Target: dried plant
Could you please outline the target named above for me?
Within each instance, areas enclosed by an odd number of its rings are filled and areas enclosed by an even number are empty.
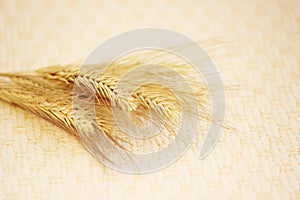
[[[193,91],[179,91],[186,96],[195,95],[200,109],[200,116],[197,116],[192,109],[189,113],[195,117],[201,119],[209,119],[210,116],[208,111],[209,99],[209,91],[201,80],[199,80],[194,69],[188,63],[173,56],[169,57],[165,52],[143,52],[137,54],[128,56],[112,62],[99,79],[99,74],[89,74],[89,70],[84,73],[80,71],[81,64],[74,64],[62,66],[51,66],[30,72],[10,73],[0,73],[1,78],[0,81],[0,99],[16,105],[28,110],[48,120],[76,136],[78,138],[77,128],[74,119],[74,113],[72,105],[73,89],[76,79],[80,84],[85,85],[84,90],[96,90],[95,104],[97,115],[97,121],[107,138],[123,149],[133,152],[147,152],[162,148],[172,140],[175,136],[178,126],[180,126],[180,103],[172,91],[163,86],[155,84],[144,85],[133,91],[127,91],[132,94],[128,99],[115,91],[121,88],[126,84],[132,85],[136,84],[135,80],[123,78],[124,83],[119,86],[119,80],[131,70],[142,65],[161,65],[169,67],[185,77],[188,81]],[[156,120],[165,120],[164,127],[160,134],[150,138],[145,139],[141,138],[132,138],[119,129],[111,108],[116,106],[120,109],[130,114],[132,120],[139,125],[143,125],[149,122],[149,113],[150,111],[155,113]],[[168,81],[172,81],[166,71],[155,68],[156,72],[165,75]],[[146,76],[152,73],[151,71],[142,71],[136,74],[137,77]],[[183,101],[189,101],[188,98]],[[93,66],[89,69],[94,69]]]

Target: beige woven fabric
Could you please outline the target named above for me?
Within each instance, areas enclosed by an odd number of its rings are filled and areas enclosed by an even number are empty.
[[[300,154],[299,150],[300,138],[300,36],[300,2],[296,0],[271,0],[267,1],[241,0],[200,1],[196,0],[174,1],[80,1],[18,1],[0,1],[0,71],[29,70],[53,64],[63,64],[84,59],[101,42],[118,33],[142,27],[156,27],[169,28],[184,34],[196,40],[208,39],[215,36],[220,36],[230,43],[212,53],[217,56],[216,62],[226,85],[239,85],[238,89],[227,91],[227,121],[238,130],[226,130],[216,148],[210,156],[200,162],[197,158],[197,151],[191,150],[173,166],[153,174],[135,176],[124,174],[105,168],[90,155],[77,140],[60,129],[28,112],[5,103],[0,102],[0,199],[300,199]]]

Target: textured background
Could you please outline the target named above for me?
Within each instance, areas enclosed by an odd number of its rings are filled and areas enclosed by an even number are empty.
[[[29,70],[53,64],[63,64],[84,59],[101,42],[116,34],[136,28],[147,27],[169,28],[184,34],[195,40],[204,40],[219,35],[228,42],[224,47],[214,50],[213,54],[217,55],[216,62],[226,85],[238,85],[240,89],[228,91],[227,104],[227,119],[237,130],[225,130],[221,140],[211,155],[203,161],[196,160],[197,151],[190,150],[184,157],[171,167],[153,174],[136,176],[123,174],[105,168],[88,154],[80,143],[60,129],[28,112],[5,103],[0,102],[0,199],[163,199],[300,199],[300,154],[299,150],[300,138],[300,55],[300,0],[276,0],[261,1],[245,0],[201,1],[197,0],[173,1],[93,1],[0,1],[0,71]]]

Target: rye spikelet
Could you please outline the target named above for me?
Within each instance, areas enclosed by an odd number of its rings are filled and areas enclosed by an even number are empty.
[[[111,63],[99,79],[99,74],[80,73],[81,64],[73,64],[62,66],[51,66],[30,72],[10,73],[0,73],[3,79],[0,79],[0,99],[19,106],[36,114],[48,120],[72,134],[78,138],[77,126],[74,121],[74,113],[72,105],[73,91],[74,84],[78,81],[82,84],[91,88],[85,87],[84,89],[92,90],[96,89],[95,107],[97,113],[96,120],[107,138],[121,148],[129,152],[140,153],[153,152],[153,150],[159,150],[169,143],[176,135],[176,131],[181,122],[181,112],[180,103],[172,91],[162,85],[154,84],[141,85],[136,83],[135,80],[126,78],[126,74],[131,70],[141,66],[152,64],[166,66],[184,76],[193,90],[192,91],[178,90],[180,94],[184,94],[185,98],[182,100],[189,103],[189,97],[195,95],[200,109],[200,116],[196,115],[192,109],[188,114],[200,120],[211,118],[208,111],[209,99],[209,91],[201,79],[200,81],[196,71],[186,62],[173,55],[168,55],[164,52],[158,52],[148,51],[126,56]],[[138,125],[143,126],[149,122],[149,113],[153,112],[156,121],[164,121],[163,127],[157,135],[149,138],[134,138],[128,135],[122,130],[118,126],[119,121],[113,116],[112,107],[116,107],[121,110],[130,114],[132,121]],[[126,97],[117,92],[119,88],[126,90],[126,85],[136,86],[134,90],[126,92],[131,93],[130,97]],[[166,81],[172,81],[172,78],[168,76],[168,71],[166,71],[155,68],[155,72],[166,78]],[[152,75],[153,71],[145,70],[136,74],[137,78]],[[126,120],[120,120],[120,123],[126,123]],[[123,83],[119,83],[122,78]],[[103,157],[102,152],[99,152]]]

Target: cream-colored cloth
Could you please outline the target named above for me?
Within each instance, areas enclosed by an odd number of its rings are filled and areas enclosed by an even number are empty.
[[[125,31],[143,27],[155,27],[168,28],[184,34],[195,40],[201,40],[219,36],[230,42],[214,51],[216,62],[226,85],[239,85],[238,90],[229,90],[227,94],[227,120],[237,130],[225,130],[219,143],[211,155],[202,161],[197,160],[197,151],[191,150],[173,166],[153,174],[143,175],[127,175],[105,168],[90,155],[76,139],[44,120],[26,111],[2,102],[0,108],[0,199],[230,199],[300,199],[300,155],[299,151],[300,135],[300,55],[300,2],[296,0],[272,0],[268,1],[250,0],[226,0],[212,1],[208,0],[162,1],[156,0],[150,1],[130,0],[114,1],[18,1],[0,1],[0,71],[30,70],[53,64],[64,64],[83,59],[99,44],[112,36]]]

